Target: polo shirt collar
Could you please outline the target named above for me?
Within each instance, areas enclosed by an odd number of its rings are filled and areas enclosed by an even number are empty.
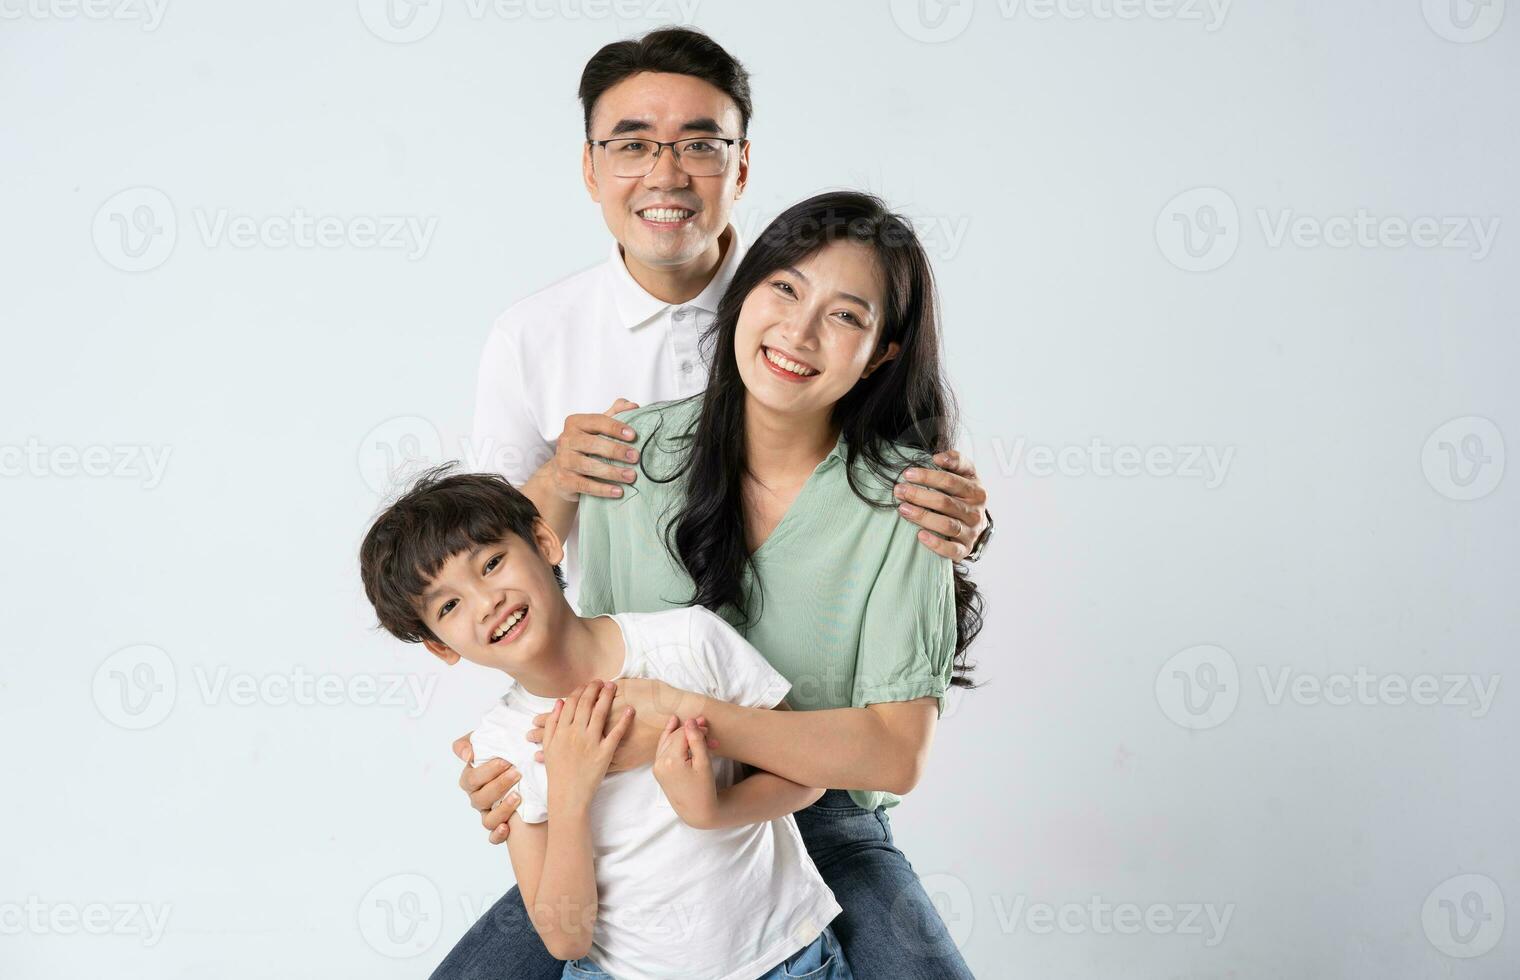
[[[648,293],[629,273],[619,243],[613,240],[609,261],[612,271],[612,287],[614,302],[620,319],[625,327],[630,330],[643,325],[672,305]],[[718,270],[703,291],[683,305],[697,308],[715,314],[722,296],[731,281],[745,250],[744,243],[731,223],[725,233],[729,239],[729,244]]]

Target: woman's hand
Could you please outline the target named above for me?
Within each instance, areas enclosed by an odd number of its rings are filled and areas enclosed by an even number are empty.
[[[612,706],[614,713],[631,706],[635,712],[632,727],[614,754],[609,770],[616,772],[626,771],[653,763],[664,726],[671,717],[695,718],[700,729],[706,734],[706,720],[703,714],[708,700],[705,696],[673,687],[661,681],[645,678],[620,678],[615,683],[615,698]],[[525,735],[528,741],[542,744],[548,714],[534,717],[534,727]],[[544,753],[540,750],[535,757],[537,761],[544,762]],[[708,739],[708,748],[717,748],[717,741]]]
[[[918,535],[919,542],[935,553],[956,561],[964,561],[987,526],[986,491],[971,462],[954,450],[936,454],[932,459],[942,470],[911,468],[904,471],[894,491],[900,502],[899,513],[907,520],[923,528]]]
[[[587,808],[606,773],[615,749],[629,729],[633,719],[633,709],[624,707],[618,714],[609,729],[607,723],[613,700],[613,687],[593,680],[578,692],[558,701],[546,721],[543,741],[551,811]]]
[[[673,715],[667,722],[662,732],[653,767],[654,774],[671,805],[686,824],[699,829],[708,829],[716,826],[718,805],[716,787],[707,748],[705,732],[691,718],[683,724]]]
[[[468,794],[472,807],[481,814],[482,824],[489,832],[489,843],[499,844],[507,840],[509,820],[520,802],[520,795],[511,789],[521,780],[521,772],[503,759],[491,759],[477,767],[473,765],[473,747],[468,733],[452,743],[453,753],[465,763],[459,782],[460,787]]]

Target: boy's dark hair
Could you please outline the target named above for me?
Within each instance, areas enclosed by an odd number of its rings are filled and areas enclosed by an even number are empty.
[[[704,80],[727,94],[738,107],[741,117],[741,137],[747,135],[752,109],[748,74],[740,62],[703,32],[688,27],[667,27],[655,30],[639,38],[613,42],[603,47],[587,62],[579,83],[578,95],[583,105],[586,136],[591,137],[591,119],[595,104],[605,91],[624,79],[641,72],[684,74]]]
[[[443,565],[454,555],[502,540],[511,532],[531,545],[538,511],[532,502],[500,475],[492,473],[451,473],[452,462],[429,468],[373,522],[360,548],[360,572],[366,594],[383,628],[403,641],[415,643],[428,639],[441,642],[425,622],[415,606]],[[567,585],[559,564],[553,570],[562,590]]]

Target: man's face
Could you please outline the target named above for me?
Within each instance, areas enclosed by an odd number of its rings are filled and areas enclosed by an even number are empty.
[[[452,556],[442,566],[417,606],[421,617],[442,643],[426,640],[426,648],[450,665],[461,658],[483,666],[510,671],[534,661],[549,648],[548,638],[557,634],[570,610],[551,568],[563,558],[563,547],[541,518],[536,523],[533,541],[509,533],[503,540]]]
[[[604,148],[587,145],[583,151],[583,175],[590,196],[601,205],[607,227],[623,247],[626,259],[652,269],[678,269],[708,254],[729,223],[734,202],[741,195],[748,178],[748,143],[731,146],[726,171],[714,176],[692,177],[679,168],[670,147],[662,148],[653,171],[644,177],[613,177]],[[645,72],[628,77],[604,92],[593,109],[590,138],[594,140],[635,137],[667,142],[699,136],[742,138],[740,113],[734,102],[715,86],[689,75]],[[674,209],[676,221],[670,213],[651,214],[649,209]]]

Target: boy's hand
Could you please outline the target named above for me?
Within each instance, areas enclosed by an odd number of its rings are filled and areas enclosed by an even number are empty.
[[[623,708],[621,715],[608,730],[606,723],[613,699],[614,687],[593,680],[578,692],[558,701],[546,722],[544,733],[544,750],[551,810],[588,807],[605,774],[615,749],[629,729],[633,716],[632,708]]]
[[[453,742],[453,753],[465,763],[459,782],[460,787],[468,794],[472,807],[481,814],[482,825],[489,831],[489,843],[500,844],[507,839],[510,819],[520,802],[520,795],[512,788],[521,780],[521,774],[514,766],[502,759],[490,759],[478,766],[473,765],[473,747],[469,733]]]
[[[612,416],[640,406],[620,397],[604,414],[575,414],[567,417],[561,434],[556,442],[555,453],[550,462],[555,492],[566,500],[575,501],[582,493],[605,497],[621,496],[621,488],[617,484],[635,482],[636,472],[631,468],[611,465],[603,459],[632,463],[637,461],[638,453],[633,447],[614,441],[636,439],[634,431]]]
[[[634,723],[630,732],[615,752],[609,771],[626,771],[653,763],[663,728],[670,717],[695,718],[705,733],[706,723],[702,716],[706,703],[705,696],[682,690],[657,680],[646,678],[621,678],[616,682],[617,688],[612,710],[617,713],[627,706],[635,709]],[[543,727],[548,715],[534,717],[535,728],[526,734],[527,741],[538,743],[543,741]],[[536,753],[536,761],[544,762],[543,752]],[[708,748],[717,748],[717,742],[709,739]]]
[[[717,818],[717,793],[704,733],[692,718],[683,723],[672,716],[665,726],[657,751],[653,769],[655,776],[675,810],[689,826],[704,829],[714,826]]]

